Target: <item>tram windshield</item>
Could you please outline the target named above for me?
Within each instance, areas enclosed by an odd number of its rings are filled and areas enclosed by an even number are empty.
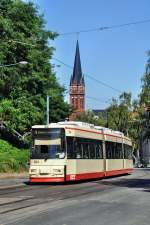
[[[49,129],[33,129],[32,132],[33,144],[31,158],[34,159],[63,159],[65,156],[66,151],[65,150],[65,133],[64,129],[58,128],[51,128]]]

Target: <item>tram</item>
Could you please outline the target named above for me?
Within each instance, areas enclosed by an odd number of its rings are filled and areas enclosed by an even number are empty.
[[[30,164],[29,175],[31,183],[38,182],[58,182],[73,181],[99,178],[123,174],[129,174],[133,171],[132,148],[132,141],[122,133],[118,131],[114,131],[110,129],[82,122],[67,121],[65,122],[52,123],[48,125],[36,125],[32,127],[32,138],[33,142],[32,146]]]

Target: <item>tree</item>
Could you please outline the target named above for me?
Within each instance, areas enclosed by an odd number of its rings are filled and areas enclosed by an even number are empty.
[[[45,29],[45,22],[43,16],[40,15],[36,6],[32,2],[26,3],[20,0],[0,0],[0,64],[3,65],[16,63],[22,61],[28,61],[27,65],[0,68],[0,115],[1,121],[4,121],[11,127],[22,133],[27,132],[34,123],[44,123],[45,119],[46,103],[46,95],[52,95],[54,92],[54,96],[50,101],[50,121],[56,121],[61,120],[67,117],[69,113],[69,106],[64,101],[65,88],[63,87],[57,82],[53,66],[51,65],[50,60],[52,57],[54,48],[49,46],[48,41],[54,39],[57,35],[56,33]]]
[[[132,105],[131,100],[131,93],[128,93],[124,92],[119,96],[119,100],[115,99],[112,99],[112,102],[110,108],[109,106],[107,110],[108,116],[108,123],[109,127],[115,130],[118,130],[122,132],[127,135],[129,132],[129,123],[132,119],[131,106]]]
[[[143,113],[142,111],[141,115],[140,115],[143,121],[142,126],[143,132],[143,138],[146,139],[150,139],[150,50],[148,53],[148,58],[149,56],[148,62],[146,66],[146,70],[144,75],[142,79],[142,90],[140,94],[140,102],[142,109],[143,107]]]
[[[104,126],[106,122],[106,121],[101,115],[97,116],[95,116],[95,114],[91,111],[87,111],[83,112],[78,115],[77,114],[76,121],[80,121],[85,122],[99,126]]]
[[[112,102],[110,106],[107,110],[108,118],[108,127],[114,130],[117,130],[122,132],[126,135],[130,137],[132,139],[133,147],[136,151],[137,150],[140,148],[141,140],[142,120],[140,117],[142,110],[140,106],[139,101],[137,100],[132,101],[131,97],[131,93],[129,93],[123,92],[119,97],[119,99],[112,99]]]

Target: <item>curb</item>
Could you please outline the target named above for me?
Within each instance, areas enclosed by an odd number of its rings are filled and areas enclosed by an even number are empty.
[[[0,185],[0,190],[11,189],[18,187],[22,187],[26,185],[24,184],[15,184],[13,185],[9,185],[3,186],[1,187]]]
[[[24,184],[15,184],[11,185],[8,185],[0,187],[0,190],[8,189],[12,189],[18,187],[23,187],[27,185]]]
[[[0,173],[0,178],[1,180],[8,179],[28,179],[29,178],[29,174],[27,173],[20,174],[14,173],[10,174],[12,173]]]
[[[19,187],[23,187],[27,185],[23,182],[28,182],[29,180],[29,176],[26,174],[0,174],[0,190],[11,189]]]

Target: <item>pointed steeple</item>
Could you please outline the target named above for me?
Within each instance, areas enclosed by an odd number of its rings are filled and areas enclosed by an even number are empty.
[[[79,85],[83,82],[81,81],[84,80],[82,73],[81,63],[80,59],[79,44],[77,39],[76,50],[74,63],[73,74],[71,78],[71,83],[75,82],[78,86]]]
[[[81,63],[80,59],[79,44],[77,40],[76,49],[74,64],[73,73],[71,76],[70,83],[70,103],[71,107],[75,110],[74,111],[70,116],[69,119],[74,121],[77,116],[78,115],[85,110],[85,89],[84,76],[82,73]]]

